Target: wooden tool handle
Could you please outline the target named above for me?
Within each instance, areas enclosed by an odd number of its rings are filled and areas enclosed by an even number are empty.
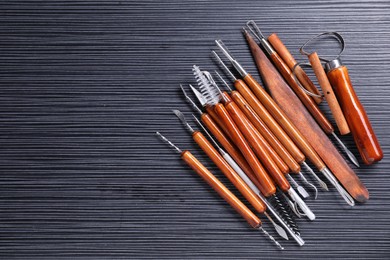
[[[275,118],[290,137],[301,150],[320,171],[326,166],[313,148],[303,136],[294,124],[290,120],[285,113],[287,110],[291,110],[293,106],[292,100],[284,100],[285,104],[283,104],[283,111],[275,101],[271,97],[251,75],[247,74],[244,79],[249,86],[258,98],[271,114]],[[250,50],[263,80],[271,93],[283,91],[288,91],[295,95],[279,74],[275,69],[266,56],[254,40],[249,34],[245,34]],[[299,100],[297,102],[301,103]]]
[[[288,67],[276,52],[269,56],[275,66],[279,71],[295,93],[299,98],[306,108],[314,118],[324,131],[328,134],[334,133],[334,129],[332,125],[325,116],[311,97],[305,93],[303,89],[299,86],[295,80],[291,70]]]
[[[201,119],[204,124],[207,128],[231,156],[244,172],[249,176],[254,176],[251,179],[255,176],[251,168],[236,146],[229,140],[213,120],[209,114],[205,113],[201,115]],[[260,185],[257,180],[254,182],[257,187],[261,186]]]
[[[349,130],[348,124],[344,116],[340,106],[331,86],[324,69],[319,58],[317,53],[313,51],[308,57],[311,65],[313,69],[323,93],[338,127],[340,134],[343,135],[350,133],[350,128]]]
[[[253,131],[253,129],[250,124],[252,124],[246,118],[242,111],[238,107],[234,102],[230,102],[225,105],[226,109],[229,113],[238,127],[252,147],[254,151],[275,182],[283,191],[287,191],[290,187],[289,183],[277,165],[268,151],[266,145],[263,143],[266,142],[263,137],[259,138]],[[286,166],[288,171],[287,164]]]
[[[286,174],[290,171],[286,163],[279,156],[269,144],[266,140],[258,131],[238,106],[233,101],[231,97],[227,92],[223,92],[223,96],[226,104],[232,104],[236,110],[237,115],[240,116],[240,122],[236,121],[234,117],[231,115],[236,124],[247,140],[250,144],[253,150],[267,170],[268,170],[267,165],[269,162],[269,160],[273,161],[277,166],[281,172]],[[246,132],[252,136],[248,137],[246,136]],[[268,155],[262,153],[264,152],[259,150],[264,150]],[[226,109],[229,111],[227,105],[225,105]],[[253,143],[251,138],[255,139]],[[245,129],[241,129],[241,127],[245,127]],[[267,159],[269,155],[270,159]]]
[[[290,52],[280,39],[276,34],[271,34],[268,38],[269,42],[288,67],[289,67],[291,71],[297,63],[296,61]],[[320,95],[320,93],[316,87],[307,75],[303,69],[299,66],[298,65],[295,69],[295,73],[298,79],[305,88],[309,91],[315,94]],[[312,97],[314,96],[310,97],[318,104],[322,102],[322,98],[318,97]],[[305,95],[307,95],[306,92]]]
[[[383,158],[383,153],[365,110],[357,96],[350,80],[347,68],[345,66],[341,66],[332,70],[327,73],[329,80],[335,91],[354,138],[356,144],[364,163],[369,164],[379,161]]]
[[[260,213],[264,213],[265,209],[265,205],[258,195],[249,187],[226,161],[206,138],[201,132],[195,131],[192,136],[194,140],[207,155],[214,163],[224,174],[229,180],[240,192],[256,210]]]
[[[217,124],[222,131],[230,138],[231,138],[230,134],[226,128],[226,127],[222,121],[218,116],[214,110],[214,107],[208,106],[208,104],[205,108],[207,112]]]
[[[250,121],[259,132],[267,141],[288,166],[291,172],[296,173],[300,172],[300,165],[296,162],[292,156],[276,137],[261,119],[249,104],[245,100],[241,94],[237,91],[232,91],[231,96],[233,100],[244,113]]]
[[[253,228],[257,228],[261,226],[261,220],[249,209],[245,205],[225,186],[203,165],[188,151],[184,151],[180,157],[205,181],[227,202],[250,224]]]
[[[252,150],[250,146],[234,122],[225,108],[222,104],[218,103],[214,109],[226,126],[232,137],[233,142],[235,143],[251,167],[257,178],[261,186],[260,189],[264,196],[268,197],[276,192],[276,188],[272,180],[268,175]]]
[[[279,140],[294,158],[298,163],[302,163],[305,159],[304,155],[280,126],[263,105],[257,98],[256,96],[249,88],[243,80],[237,80],[233,83],[235,87],[238,91],[255,111],[257,114],[276,136]]]

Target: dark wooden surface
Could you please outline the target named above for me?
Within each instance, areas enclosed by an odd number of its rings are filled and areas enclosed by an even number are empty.
[[[198,1],[50,1],[0,1],[0,259],[138,259],[143,258],[194,259],[390,259],[389,129],[390,103],[389,87],[390,83],[390,5],[389,1]],[[253,230],[164,144],[153,135],[158,129],[183,149],[190,149],[226,183],[225,179],[203,155],[171,112],[172,108],[179,108],[189,117],[192,110],[184,100],[179,90],[179,83],[194,83],[190,65],[197,64],[206,69],[217,68],[210,58],[214,38],[222,38],[245,67],[259,77],[240,29],[248,19],[255,19],[266,36],[275,31],[299,60],[298,47],[308,38],[322,31],[337,30],[345,36],[347,47],[342,60],[348,65],[355,89],[366,109],[385,153],[385,159],[376,165],[355,170],[370,191],[371,198],[367,204],[349,208],[334,191],[320,193],[318,200],[307,200],[318,218],[312,224],[302,219],[298,222],[306,245],[300,249],[293,241],[279,241],[287,248],[283,253],[261,234]],[[268,221],[263,225],[271,234],[276,235]],[[352,148],[354,144],[349,136],[341,138]]]

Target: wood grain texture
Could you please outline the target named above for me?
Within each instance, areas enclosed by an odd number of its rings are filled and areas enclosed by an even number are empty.
[[[0,1],[0,222],[0,259],[7,259],[272,259],[387,259],[390,254],[390,163],[387,157],[390,151],[389,127],[390,105],[390,51],[388,47],[390,35],[390,4],[388,0],[370,1],[301,0],[294,4],[288,0],[276,1],[141,1],[15,1]],[[287,250],[281,252],[261,234],[248,227],[247,223],[153,134],[158,129],[183,149],[189,149],[230,188],[237,193],[200,150],[170,111],[179,107],[188,117],[193,111],[184,100],[178,83],[194,83],[190,66],[196,64],[208,69],[217,68],[210,58],[210,48],[214,47],[213,39],[221,38],[250,73],[258,78],[257,71],[240,29],[248,19],[256,20],[265,35],[276,32],[299,62],[298,48],[306,40],[319,32],[335,30],[343,34],[348,46],[342,58],[347,65],[355,89],[368,114],[385,154],[384,160],[374,166],[364,166],[356,171],[371,193],[369,203],[349,209],[333,189],[329,192],[320,192],[318,200],[307,202],[317,217],[315,222],[298,221],[306,245],[300,249],[293,241],[280,241]],[[343,141],[357,154],[351,136],[342,136]],[[269,221],[263,219],[265,228],[275,236]]]

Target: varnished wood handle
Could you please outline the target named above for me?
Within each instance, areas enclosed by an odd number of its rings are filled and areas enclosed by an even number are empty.
[[[234,101],[244,113],[250,121],[259,132],[267,141],[288,166],[291,172],[296,173],[300,172],[301,169],[299,164],[296,162],[292,156],[266,125],[238,91],[232,91],[231,96]]]
[[[222,104],[218,103],[214,108],[216,112],[227,128],[231,135],[233,141],[237,146],[251,167],[257,178],[261,186],[260,189],[264,196],[268,197],[276,192],[276,188],[272,180],[267,173],[259,161],[248,143],[233,120],[230,116],[228,112]]]
[[[383,158],[383,153],[365,110],[357,96],[350,80],[347,68],[344,65],[328,72],[327,75],[331,84],[335,90],[337,96],[352,133],[359,152],[365,164],[370,164],[379,161]]]
[[[283,145],[285,147],[298,163],[302,163],[305,159],[304,155],[294,143],[287,134],[281,127],[257,98],[255,94],[249,88],[244,81],[239,79],[234,82],[234,86],[238,91],[250,105],[254,110],[257,114],[275,135]]]
[[[348,124],[344,116],[340,106],[331,86],[324,69],[319,58],[317,53],[313,51],[308,57],[311,65],[313,69],[318,81],[321,88],[324,94],[325,99],[327,102],[338,127],[340,134],[343,135],[350,133],[350,128],[349,130]]]
[[[320,171],[326,167],[324,163],[306,139],[286,115],[287,110],[291,110],[294,104],[293,104],[292,100],[284,100],[285,104],[277,104],[255,79],[249,74],[247,74],[244,79],[248,85],[262,103],[300,149]],[[264,82],[271,93],[285,91],[289,91],[296,97],[289,87],[281,77],[263,52],[251,36],[247,33],[245,36],[258,69]],[[300,100],[294,102],[301,104]],[[284,111],[279,107],[279,105],[283,107]],[[306,109],[303,106],[302,109]]]
[[[290,52],[280,39],[276,34],[271,34],[268,38],[269,42],[276,51],[277,53],[291,70],[292,70],[297,63],[296,61]],[[320,95],[320,93],[316,87],[307,75],[303,69],[299,66],[298,65],[295,69],[295,73],[298,79],[303,86],[309,91],[315,94]],[[322,99],[323,98],[315,97],[311,97],[317,104],[321,103]],[[306,92],[305,95],[307,95]]]
[[[270,171],[268,167],[273,161],[277,166],[281,172],[285,174],[289,173],[289,168],[287,165],[254,126],[242,111],[237,104],[233,101],[231,97],[227,92],[223,92],[223,96],[226,103],[223,104],[229,104],[232,103],[233,108],[235,111],[236,115],[240,117],[237,122],[234,117],[231,115],[236,124],[239,128],[250,144],[253,150],[267,170]],[[229,112],[228,105],[225,106]],[[246,137],[246,134],[251,135]],[[240,129],[244,127],[246,129]],[[236,90],[235,92],[239,94]],[[254,138],[252,143],[252,138]]]
[[[251,168],[236,146],[232,143],[230,139],[228,139],[214,121],[209,114],[205,113],[201,115],[201,119],[204,124],[207,128],[231,156],[240,167],[259,189],[260,185],[253,172]]]
[[[314,118],[321,127],[328,135],[335,131],[332,125],[325,116],[311,97],[305,93],[303,89],[298,85],[293,76],[292,72],[276,52],[269,56],[275,66],[292,89],[299,98],[306,108]]]
[[[206,138],[202,133],[195,131],[192,136],[194,140],[199,146],[207,155],[214,163],[224,174],[229,180],[259,213],[264,213],[265,209],[265,205],[258,195],[254,193],[254,191],[249,187],[226,161]]]
[[[246,118],[242,111],[238,107],[234,102],[230,102],[225,105],[226,109],[229,113],[238,127],[245,137],[264,166],[272,177],[275,182],[283,191],[287,191],[290,187],[290,185],[286,178],[279,168],[270,155],[264,142],[266,142],[262,136],[256,136],[253,127],[250,122]],[[288,172],[288,168],[286,164],[287,170]],[[276,154],[273,155],[276,156]]]
[[[322,130],[310,115],[298,98],[276,70],[261,50],[256,51],[258,52],[253,53],[261,75],[267,88],[275,100],[299,130],[300,133],[304,135],[303,141],[310,140],[310,149],[315,149],[314,153],[306,154],[320,170],[325,168],[324,161],[329,168],[339,181],[355,200],[361,202],[365,202],[369,197],[368,190],[349,166],[333,144]],[[255,42],[255,46],[259,47]]]
[[[312,147],[286,115],[279,107],[271,97],[265,91],[255,79],[249,74],[244,79],[248,84],[259,99],[266,106],[268,110],[286,132],[289,136],[299,148],[314,165],[321,171],[325,166],[325,165],[317,154]],[[266,76],[262,75],[263,79],[267,77],[271,80],[271,76]],[[289,100],[285,102],[290,102]]]
[[[226,135],[230,138],[231,138],[229,131],[226,128],[226,127],[222,121],[218,116],[214,110],[214,107],[210,106],[207,105],[205,108],[207,112],[217,124],[219,127],[224,133]]]
[[[217,193],[237,211],[253,228],[257,228],[261,226],[261,220],[247,207],[225,186],[200,162],[188,151],[184,151],[181,156],[181,157],[196,173],[214,189]]]

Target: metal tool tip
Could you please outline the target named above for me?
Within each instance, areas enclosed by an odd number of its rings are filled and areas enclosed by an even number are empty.
[[[284,246],[283,248],[280,243],[277,241],[276,240],[276,239],[265,230],[261,227],[259,227],[259,231],[260,230],[271,240],[282,250],[284,250]]]

